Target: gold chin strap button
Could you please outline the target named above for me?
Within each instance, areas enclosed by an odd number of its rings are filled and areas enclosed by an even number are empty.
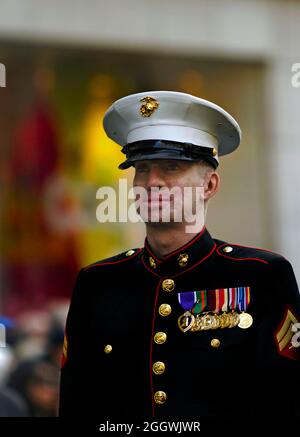
[[[112,352],[112,346],[108,344],[108,345],[105,346],[104,351],[107,355],[108,354]]]
[[[169,292],[173,291],[175,287],[175,283],[174,280],[170,279],[165,279],[162,283],[162,289],[167,292]]]
[[[135,250],[131,250],[133,249],[129,250],[126,252],[126,256],[128,257],[133,255],[135,252]]]
[[[223,252],[225,253],[229,253],[233,251],[233,248],[230,246],[226,246],[223,248]]]
[[[157,332],[154,336],[154,342],[157,344],[161,344],[165,343],[165,342],[167,339],[167,334],[163,332]]]
[[[214,348],[218,348],[220,345],[220,340],[215,338],[211,340],[211,346]]]
[[[172,309],[170,305],[168,304],[161,304],[158,311],[160,315],[164,317],[169,315],[171,313]]]
[[[158,361],[153,364],[152,369],[154,373],[154,374],[159,375],[163,374],[165,371],[165,364],[162,362]]]
[[[218,154],[217,150],[218,149],[214,148],[212,150],[212,155],[215,156]]]
[[[155,403],[161,405],[165,403],[166,402],[167,396],[165,392],[163,391],[156,391],[154,395],[154,399]]]

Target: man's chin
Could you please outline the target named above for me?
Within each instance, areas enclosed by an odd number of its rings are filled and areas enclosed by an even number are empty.
[[[150,228],[163,229],[172,229],[178,227],[182,227],[182,222],[168,221],[170,222],[158,221],[149,221],[145,222],[146,226]]]
[[[153,211],[148,211],[148,214],[141,215],[142,219],[147,222],[154,224],[155,223],[168,225],[169,224],[178,222],[179,221],[174,219],[174,214],[170,213],[163,213],[163,212],[164,211],[161,209]]]

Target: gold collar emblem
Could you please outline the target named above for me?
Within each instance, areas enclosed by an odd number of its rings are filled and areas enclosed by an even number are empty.
[[[186,266],[188,262],[189,256],[188,254],[184,253],[185,254],[180,254],[177,260],[178,260],[179,265],[180,267],[184,267]]]
[[[158,108],[159,104],[157,100],[156,99],[149,96],[147,96],[143,98],[139,101],[143,103],[140,108],[140,114],[144,117],[150,117],[157,108]]]
[[[156,264],[155,260],[151,257],[149,257],[149,262],[151,266],[151,267],[155,269],[156,268]]]

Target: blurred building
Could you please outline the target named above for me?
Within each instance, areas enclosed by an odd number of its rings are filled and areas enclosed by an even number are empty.
[[[300,234],[298,230],[300,177],[298,170],[300,159],[300,126],[298,120],[300,109],[300,89],[292,85],[292,66],[300,61],[299,42],[300,3],[296,1],[264,0],[169,0],[165,1],[111,0],[72,0],[41,2],[34,0],[0,0],[0,62],[6,66],[6,87],[0,88],[0,121],[1,271],[1,309],[12,316],[30,308],[39,308],[50,302],[69,298],[76,273],[81,266],[131,247],[143,245],[143,226],[129,223],[98,223],[96,219],[96,191],[101,185],[117,187],[120,176],[132,180],[132,170],[121,172],[116,168],[122,157],[119,147],[105,137],[101,124],[104,111],[113,100],[129,93],[157,89],[184,91],[213,101],[228,110],[240,123],[243,133],[242,145],[237,152],[221,160],[222,186],[219,195],[211,202],[207,227],[215,237],[237,243],[266,248],[281,253],[291,260],[299,281],[300,277]]]

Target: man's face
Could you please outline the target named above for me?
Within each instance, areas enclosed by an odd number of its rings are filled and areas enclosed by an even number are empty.
[[[200,207],[200,214],[204,212],[203,193],[203,186],[205,181],[206,167],[197,162],[191,162],[176,160],[144,160],[136,162],[135,167],[134,187],[142,187],[147,194],[141,197],[140,207],[136,208],[138,212],[145,221],[152,222],[192,222],[188,217],[192,214],[199,213],[199,205]],[[147,214],[148,221],[144,219]]]

